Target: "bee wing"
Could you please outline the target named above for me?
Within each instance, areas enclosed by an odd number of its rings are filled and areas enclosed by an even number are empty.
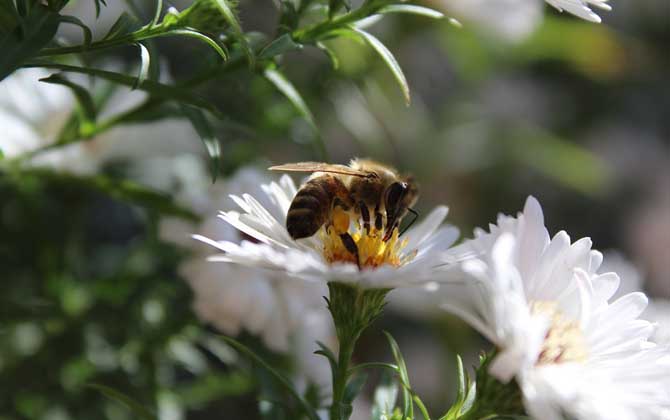
[[[291,163],[273,166],[267,169],[277,171],[300,172],[318,172],[335,173],[345,175],[364,177],[369,177],[374,175],[372,172],[356,170],[344,165],[323,163],[324,162],[299,162],[297,163]]]

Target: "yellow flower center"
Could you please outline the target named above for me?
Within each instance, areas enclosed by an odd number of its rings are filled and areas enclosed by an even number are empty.
[[[407,244],[407,239],[400,240],[398,228],[394,229],[389,239],[384,241],[384,230],[378,230],[373,226],[366,228],[362,227],[360,223],[355,223],[352,230],[349,225],[349,217],[342,212],[334,212],[331,226],[325,226],[318,232],[323,244],[323,255],[330,264],[344,262],[358,264],[361,269],[368,268],[376,268],[385,264],[395,267],[399,267],[414,258],[416,251],[404,256],[402,252]],[[340,235],[348,233],[356,246],[358,257],[347,246]]]
[[[537,363],[539,365],[567,363],[568,362],[584,362],[588,356],[588,351],[586,341],[578,322],[566,318],[560,310],[555,302],[545,301],[536,301],[531,303],[531,314],[543,315],[548,317],[551,323],[545,337]]]

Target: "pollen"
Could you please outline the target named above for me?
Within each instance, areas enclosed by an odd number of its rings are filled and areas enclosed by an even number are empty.
[[[323,253],[325,258],[330,264],[339,263],[355,263],[362,269],[373,269],[383,265],[398,267],[403,265],[414,257],[414,254],[405,255],[403,251],[407,244],[407,240],[400,240],[397,227],[387,241],[383,240],[384,234],[383,230],[378,230],[373,227],[369,229],[361,228],[357,223],[355,229],[350,229],[344,232],[349,234],[356,246],[358,253],[358,262],[356,255],[348,249],[341,237],[341,231],[332,226],[323,228],[318,232],[323,243]]]
[[[558,364],[572,362],[582,362],[586,360],[588,356],[588,351],[586,341],[578,322],[568,319],[560,310],[555,302],[545,301],[536,301],[531,304],[531,313],[535,315],[542,315],[548,317],[551,323],[545,337],[537,363],[539,365]]]

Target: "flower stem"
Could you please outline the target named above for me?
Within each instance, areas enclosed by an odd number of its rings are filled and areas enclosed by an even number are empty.
[[[340,345],[338,358],[337,369],[333,374],[333,399],[330,414],[330,420],[344,420],[348,419],[351,413],[351,404],[345,403],[345,395],[346,387],[349,376],[349,367],[355,346],[358,337],[353,337],[343,338],[339,338]]]
[[[330,414],[330,420],[348,420],[352,411],[352,402],[355,396],[351,392],[347,392],[348,381],[351,374],[349,367],[356,344],[361,334],[372,322],[379,317],[383,309],[385,297],[389,289],[365,289],[337,282],[330,282],[329,287],[329,294],[328,307],[333,318],[339,343],[339,354],[336,363],[332,363],[333,391],[333,396]]]

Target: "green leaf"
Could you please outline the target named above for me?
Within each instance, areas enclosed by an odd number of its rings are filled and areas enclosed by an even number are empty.
[[[264,77],[274,85],[292,104],[296,109],[307,121],[314,130],[318,131],[314,118],[307,105],[300,94],[290,81],[280,72],[275,69],[269,68],[264,71]]]
[[[35,55],[54,38],[60,22],[60,15],[50,10],[41,4],[37,4],[32,7],[29,15],[24,18],[22,23],[14,28],[11,32],[4,34],[0,40],[0,81],[9,75],[25,61],[31,58]]]
[[[199,40],[207,44],[215,50],[224,60],[228,60],[228,53],[224,50],[224,46],[220,44],[210,37],[202,33],[192,29],[181,28],[183,29],[173,29],[153,36],[158,37],[174,35],[181,35],[194,38]]]
[[[235,13],[229,4],[227,0],[215,0],[215,4],[218,8],[223,16],[230,26],[234,34],[236,39],[245,53],[251,69],[255,66],[255,59],[253,51],[246,38],[239,21]]]
[[[138,19],[133,16],[127,12],[124,11],[115,22],[112,26],[108,32],[103,38],[103,40],[107,40],[119,37],[125,35],[129,34],[141,28],[142,26]]]
[[[399,370],[399,374],[402,387],[403,385],[403,415],[408,416],[413,419],[414,417],[412,396],[410,390],[409,376],[407,370],[406,365],[396,341],[387,331],[383,331],[389,343],[394,359]]]
[[[93,0],[94,2],[96,14],[96,18],[99,18],[100,13],[101,9],[101,4],[107,7],[106,0]]]
[[[351,405],[356,397],[360,392],[367,381],[368,375],[362,372],[354,376],[353,379],[350,379],[346,386],[343,398],[343,402]]]
[[[218,109],[208,101],[192,93],[188,90],[164,84],[150,80],[145,80],[138,89],[145,91],[156,97],[166,99],[173,100],[200,108],[208,111],[218,118],[223,119],[224,117]],[[56,69],[67,72],[74,72],[98,77],[133,88],[136,82],[136,78],[124,74],[97,69],[80,67],[57,63],[44,61],[28,63],[23,67],[40,67]]]
[[[170,195],[155,191],[129,180],[121,180],[112,178],[106,175],[100,174],[90,176],[81,175],[41,168],[21,170],[21,176],[35,176],[67,187],[87,189],[100,192],[114,199],[124,202],[156,211],[161,213],[195,221],[198,220],[198,216],[188,209],[182,207],[175,203]]]
[[[144,406],[127,395],[107,386],[99,384],[90,384],[87,386],[98,391],[108,398],[124,406],[140,418],[146,420],[157,420],[158,418],[151,411],[144,407]]]
[[[312,420],[320,420],[314,408],[310,406],[308,402],[298,393],[287,378],[273,368],[266,362],[247,347],[235,340],[229,337],[224,336],[220,336],[223,340],[236,349],[250,358],[264,369],[288,391],[296,400],[301,406],[307,416]]]
[[[391,52],[387,49],[385,45],[375,37],[367,32],[357,28],[350,28],[370,45],[381,57],[389,68],[400,87],[404,98],[407,105],[409,105],[411,101],[408,83],[400,66]]]
[[[3,36],[7,33],[12,31],[19,23],[19,16],[16,9],[13,1],[2,1],[0,4],[0,35]]]
[[[347,10],[351,10],[352,6],[350,0],[329,0],[329,17],[332,19],[341,8],[343,7]]]
[[[220,143],[213,130],[203,111],[197,108],[184,105],[181,107],[182,111],[188,118],[200,137],[210,158],[210,171],[213,183],[215,181],[220,171],[221,159],[221,152]]]
[[[466,377],[463,365],[462,358],[457,354],[457,371],[458,383],[457,396],[456,401],[461,402],[465,400],[467,389],[466,390],[467,382]]]
[[[279,55],[289,51],[302,49],[303,45],[295,42],[290,34],[286,33],[275,40],[267,46],[260,51],[259,56],[260,59],[269,59],[277,55]]]
[[[60,74],[55,74],[38,80],[42,82],[52,84],[56,84],[68,87],[74,94],[82,111],[82,116],[85,121],[91,123],[95,121],[97,113],[94,102],[88,90],[85,88],[69,80]]]
[[[267,68],[264,72],[264,77],[276,87],[293,105],[296,109],[305,119],[309,123],[310,127],[314,130],[317,150],[323,159],[327,159],[327,151],[313,116],[302,97],[293,85],[282,73],[275,69],[271,68]]]
[[[331,371],[336,371],[338,363],[335,355],[325,344],[320,341],[316,341],[316,343],[319,347],[319,349],[313,353],[323,356],[327,358],[331,367]]]
[[[89,46],[92,40],[92,32],[81,20],[76,17],[72,16],[60,15],[60,21],[66,23],[72,24],[78,26],[82,29],[84,40],[84,46],[87,47]]]
[[[319,41],[315,43],[316,47],[318,48],[326,54],[329,59],[334,70],[337,70],[339,67],[339,60],[333,50],[332,50],[324,43],[320,41]]]
[[[137,78],[135,84],[131,89],[136,89],[147,79],[149,72],[151,60],[149,52],[147,48],[141,43],[135,44],[139,47],[140,51],[140,56],[141,60]]]
[[[404,4],[395,4],[393,5],[385,6],[376,13],[382,14],[397,13],[406,13],[419,15],[428,17],[436,19],[440,19],[446,16],[442,13],[433,9],[421,6],[416,5]]]
[[[156,0],[156,4],[154,14],[154,16],[150,24],[150,28],[155,26],[159,23],[162,11],[163,5],[163,0]]]

